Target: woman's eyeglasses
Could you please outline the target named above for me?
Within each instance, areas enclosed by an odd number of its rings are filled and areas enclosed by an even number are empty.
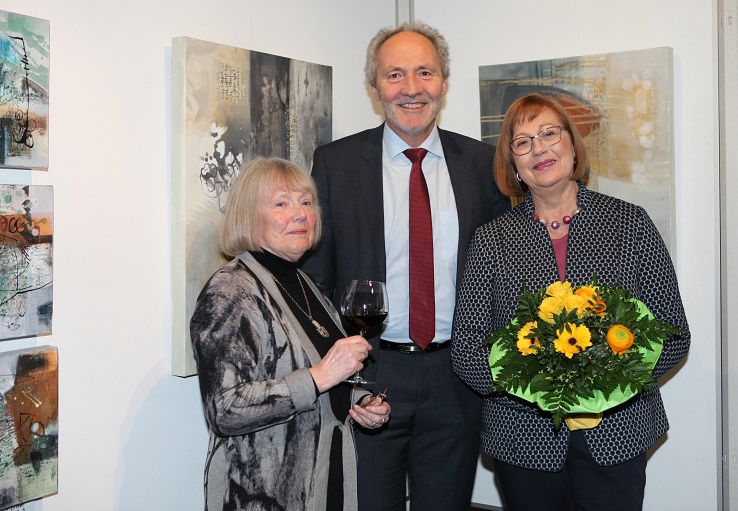
[[[542,130],[536,135],[532,137],[522,136],[513,139],[509,146],[515,155],[520,156],[527,154],[533,149],[533,140],[538,139],[543,146],[548,147],[555,145],[561,140],[561,133],[565,128],[562,126],[551,126]]]

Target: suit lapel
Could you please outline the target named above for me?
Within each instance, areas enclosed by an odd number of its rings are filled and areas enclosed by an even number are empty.
[[[357,226],[356,236],[360,235],[360,230],[365,227],[368,229],[372,247],[381,275],[381,280],[386,280],[386,257],[384,239],[384,220],[382,166],[382,140],[384,125],[380,125],[372,131],[361,150],[357,168],[358,178],[358,185],[360,189],[359,199],[365,214],[366,226]]]
[[[460,147],[446,131],[438,129],[454,194],[458,218],[459,228],[459,240],[458,253],[461,254],[462,250],[466,251],[472,226],[472,204],[467,195],[469,190],[473,190],[474,184],[470,178],[470,173],[465,171]]]

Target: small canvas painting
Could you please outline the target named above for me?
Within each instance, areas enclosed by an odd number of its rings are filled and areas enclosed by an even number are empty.
[[[0,510],[57,493],[58,485],[58,353],[55,347],[41,346],[27,349],[0,353],[0,453]]]
[[[53,260],[52,246],[53,230],[53,187],[46,185],[0,185],[0,269],[0,340],[47,334],[52,332],[53,286],[52,264]]]
[[[48,166],[49,82],[49,21],[0,10],[0,168],[18,168],[46,170]]]
[[[278,157],[290,160],[309,172],[315,148],[332,140],[332,71],[331,67],[185,37],[173,38],[172,51],[172,284],[173,290],[172,373],[179,376],[188,376],[196,373],[188,327],[197,297],[208,278],[226,262],[218,250],[217,233],[231,185],[243,164],[256,157]]]
[[[584,140],[591,163],[591,173],[588,188],[632,202],[644,207],[654,222],[674,258],[676,253],[674,229],[675,217],[674,184],[672,49],[667,47],[650,49],[484,66],[479,66],[482,140],[496,146],[505,113],[511,104],[522,95],[536,92],[554,96],[568,111]]]

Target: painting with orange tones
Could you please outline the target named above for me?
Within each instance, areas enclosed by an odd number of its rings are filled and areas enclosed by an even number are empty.
[[[49,73],[49,21],[10,12],[0,10],[0,168],[23,168],[44,170],[48,169]]]
[[[53,205],[53,187],[46,185],[0,185],[0,340],[48,334],[52,332],[52,294],[53,275],[52,271]]]
[[[591,175],[588,188],[637,204],[645,208],[656,225],[671,254],[675,258],[674,144],[673,111],[673,57],[670,47],[495,65],[479,66],[482,140],[496,146],[505,113],[511,104],[521,96],[535,92],[554,96],[568,111],[584,140],[591,163]]]
[[[58,487],[58,353],[56,347],[40,346],[27,349],[0,353],[0,453],[0,510],[57,493]]]

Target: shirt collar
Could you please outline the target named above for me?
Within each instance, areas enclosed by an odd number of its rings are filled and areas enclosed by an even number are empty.
[[[405,150],[411,147],[404,141],[385,123],[383,133],[383,145],[385,154],[390,161],[394,161],[398,156],[406,160],[408,159],[401,153]],[[439,158],[443,158],[444,154],[438,131],[437,125],[434,124],[433,129],[428,137],[419,147],[423,148],[428,150],[429,155]]]

